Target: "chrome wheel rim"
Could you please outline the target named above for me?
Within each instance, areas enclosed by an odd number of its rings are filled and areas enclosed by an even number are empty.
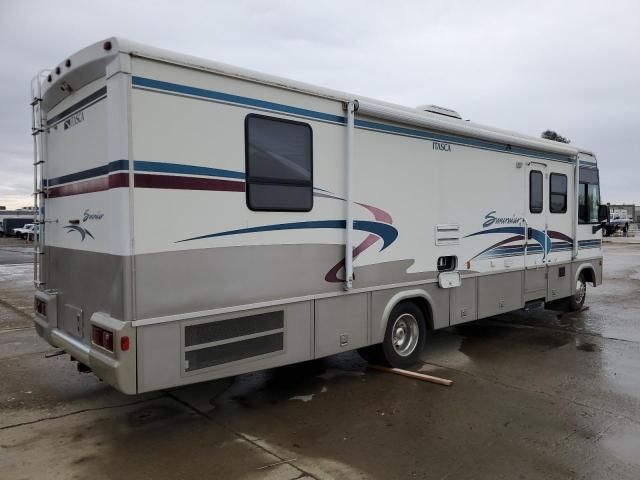
[[[413,315],[406,313],[396,318],[392,328],[392,344],[395,352],[399,355],[405,357],[412,354],[418,344],[419,332],[418,322]]]
[[[586,284],[582,279],[578,279],[576,285],[575,301],[577,304],[581,304],[583,302],[586,295]]]

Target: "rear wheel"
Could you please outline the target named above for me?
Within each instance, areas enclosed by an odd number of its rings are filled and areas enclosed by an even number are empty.
[[[426,325],[423,313],[417,305],[409,301],[405,301],[395,306],[389,317],[383,343],[360,349],[359,352],[363,358],[371,363],[381,363],[396,368],[403,368],[417,363],[425,342],[426,330]]]
[[[578,311],[582,309],[584,305],[586,297],[586,282],[584,276],[580,274],[576,282],[576,290],[574,294],[569,299],[569,311]]]

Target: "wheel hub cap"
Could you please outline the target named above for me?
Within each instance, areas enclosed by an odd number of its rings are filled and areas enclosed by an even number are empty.
[[[392,329],[393,334],[392,339],[392,344],[396,353],[401,356],[408,356],[414,351],[418,342],[419,334],[418,322],[412,314],[402,314],[396,319]]]
[[[586,284],[582,279],[577,279],[575,298],[576,303],[581,303],[583,300],[585,296],[586,292]]]

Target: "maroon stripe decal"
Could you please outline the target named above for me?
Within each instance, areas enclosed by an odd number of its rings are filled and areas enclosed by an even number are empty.
[[[102,177],[104,178],[93,179],[72,184],[49,188],[47,192],[47,198],[55,198],[75,195],[107,190],[109,187],[108,177]]]
[[[136,188],[150,188],[173,189],[198,190],[224,191],[245,192],[245,182],[218,179],[164,175],[140,174],[135,174],[134,184]]]
[[[125,187],[129,187],[129,172],[122,172],[109,175],[109,189],[116,188]]]
[[[129,187],[128,173],[118,173],[107,176],[88,180],[71,184],[48,188],[47,193],[47,198],[55,198],[104,191],[112,188]]]

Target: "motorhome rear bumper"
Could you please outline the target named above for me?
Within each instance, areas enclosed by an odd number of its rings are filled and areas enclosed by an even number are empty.
[[[91,343],[87,344],[82,340],[58,328],[56,314],[57,295],[44,292],[36,292],[36,299],[47,302],[46,316],[36,311],[34,321],[38,334],[49,343],[54,346],[63,349],[75,359],[91,368],[96,375],[125,394],[137,394],[136,355],[136,329],[131,326],[130,322],[125,322],[115,319],[104,313],[98,312],[93,314],[90,321],[91,327],[96,326],[114,333],[113,347],[114,353]],[[121,340],[128,336],[127,350],[123,352]]]

